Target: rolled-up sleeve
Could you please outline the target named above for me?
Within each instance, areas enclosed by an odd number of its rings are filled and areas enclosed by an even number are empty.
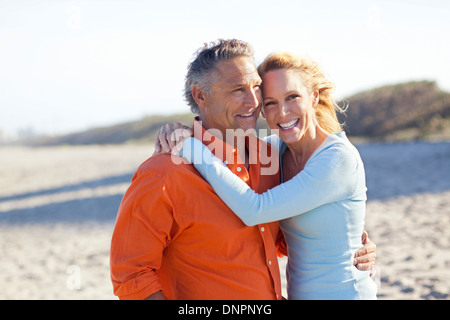
[[[130,186],[123,198],[118,214],[111,242],[110,263],[111,278],[115,295],[122,299],[144,299],[162,289],[157,272],[161,265],[163,252],[171,240],[171,235],[175,222],[173,218],[173,208],[164,183],[164,177],[153,171],[139,169],[134,176]]]

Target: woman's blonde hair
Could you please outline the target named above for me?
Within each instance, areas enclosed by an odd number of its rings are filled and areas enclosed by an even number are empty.
[[[261,78],[269,71],[281,69],[292,70],[298,72],[304,83],[311,92],[319,91],[319,101],[315,109],[316,118],[320,127],[329,133],[336,133],[342,131],[342,127],[337,118],[336,111],[343,113],[344,111],[334,100],[332,93],[335,87],[333,82],[327,80],[315,61],[284,52],[271,53],[261,64],[258,68],[258,72]]]

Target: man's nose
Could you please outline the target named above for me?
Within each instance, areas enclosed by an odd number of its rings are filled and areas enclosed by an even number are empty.
[[[245,99],[246,106],[252,107],[256,107],[260,105],[262,99],[261,95],[259,91],[254,89],[250,89],[247,94],[246,97],[246,101]]]

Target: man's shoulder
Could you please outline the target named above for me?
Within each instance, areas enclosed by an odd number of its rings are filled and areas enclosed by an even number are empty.
[[[161,154],[159,155],[155,155],[149,158],[142,163],[137,169],[136,174],[155,174],[157,175],[162,174],[167,175],[176,174],[184,172],[191,172],[195,170],[194,166],[187,162],[187,160],[181,157],[168,154]]]
[[[168,154],[163,154],[150,157],[141,164],[135,172],[131,180],[131,184],[127,192],[130,194],[152,194],[152,197],[157,197],[157,195],[170,190],[170,192],[177,192],[183,189],[184,186],[200,179],[201,176],[192,164],[185,163],[182,158]]]

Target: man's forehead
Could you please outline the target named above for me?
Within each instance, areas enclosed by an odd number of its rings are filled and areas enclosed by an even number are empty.
[[[257,71],[254,63],[252,59],[248,57],[239,57],[231,60],[223,61],[219,62],[216,67],[216,72],[218,76],[217,81],[225,81],[231,83],[240,84],[249,82],[260,81],[260,78]]]

